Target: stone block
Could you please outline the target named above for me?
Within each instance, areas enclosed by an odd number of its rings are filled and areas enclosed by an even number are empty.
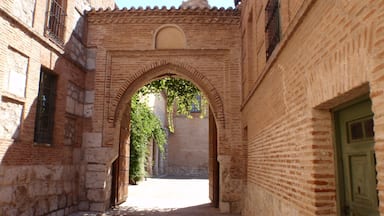
[[[77,148],[73,150],[73,163],[75,164],[79,164],[82,159],[81,149]]]
[[[48,200],[49,207],[49,211],[54,211],[58,209],[58,196],[50,196]]]
[[[94,105],[92,104],[85,104],[84,107],[84,117],[89,118],[93,116],[93,111]]]
[[[57,212],[51,212],[53,213],[49,213],[48,216],[57,216]]]
[[[57,216],[65,216],[64,211],[65,210],[61,209],[56,212],[57,214]]]
[[[78,207],[79,210],[81,211],[85,211],[90,209],[89,201],[80,201]]]
[[[64,173],[64,166],[56,166],[51,168],[52,172],[51,180],[56,181],[58,181],[62,179],[62,177],[66,175],[66,173]]]
[[[70,207],[68,207],[64,209],[64,215],[69,215],[71,212]]]
[[[86,66],[88,70],[95,70],[96,66],[96,49],[88,49],[87,54],[87,66]]]
[[[53,176],[54,172],[54,167],[48,166],[37,166],[39,167],[34,167],[34,169],[33,169],[37,180],[51,180]]]
[[[72,183],[69,181],[65,181],[64,184],[64,191],[65,193],[69,193],[72,192],[73,187],[72,189]]]
[[[230,203],[228,202],[220,202],[219,204],[219,208],[221,213],[229,213],[230,211]]]
[[[89,91],[85,91],[85,95],[84,102],[86,104],[92,104],[94,103],[95,91],[93,90],[87,90]]]
[[[13,201],[18,203],[19,205],[24,206],[28,203],[30,202],[30,195],[27,186],[29,185],[18,185],[14,187],[14,192],[13,190],[14,195],[13,199],[14,199]]]
[[[105,201],[106,197],[106,194],[104,189],[89,189],[87,192],[87,197],[89,201],[94,202],[101,202]]]
[[[83,116],[84,114],[84,104],[77,102],[76,101],[75,110],[75,114],[79,116]]]
[[[106,164],[88,164],[87,167],[87,171],[105,172],[106,172],[108,167],[107,168]]]
[[[0,124],[0,138],[10,139],[14,139],[18,137],[19,132],[19,128],[22,115],[23,105],[9,101],[1,101],[0,106],[0,111],[3,115],[0,115],[0,122],[2,122],[2,124]]]
[[[11,186],[0,186],[0,204],[4,204],[11,203],[13,199],[13,194],[14,188]]]
[[[35,181],[28,185],[28,193],[29,193],[31,197],[43,196],[47,195],[49,190],[49,186],[48,182],[42,181]]]
[[[86,176],[86,188],[104,188],[106,183],[106,177],[107,177],[105,172],[93,172],[87,171]]]
[[[34,215],[34,209],[33,208],[29,208],[25,211],[24,211],[17,216],[29,216]]]
[[[100,161],[105,161],[110,158],[111,150],[113,149],[105,148],[87,148],[85,151],[85,158],[86,162],[91,163],[100,163]]]
[[[90,211],[101,212],[105,211],[106,209],[107,208],[105,203],[91,203],[90,206]]]
[[[86,147],[90,148],[101,147],[102,138],[102,134],[100,133],[83,133],[83,146]]]
[[[0,213],[2,213],[4,215],[13,215],[11,216],[15,215],[18,215],[18,210],[16,208],[8,206],[7,206],[5,207],[4,207],[0,209]]]
[[[66,194],[67,199],[67,203],[66,206],[69,207],[67,206],[72,206],[74,203],[74,199],[75,195],[72,193],[70,194]]]
[[[66,195],[59,195],[58,198],[58,208],[61,209],[67,206],[67,199]]]
[[[49,207],[48,206],[48,201],[45,199],[41,199],[37,201],[37,204],[35,208],[35,215],[45,215],[48,211]]]
[[[67,98],[66,105],[66,110],[68,113],[75,114],[75,103],[76,103],[74,99],[68,96]]]

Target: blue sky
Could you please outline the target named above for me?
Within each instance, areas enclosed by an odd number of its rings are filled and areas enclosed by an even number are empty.
[[[161,7],[162,6],[167,6],[167,8],[170,8],[171,6],[175,6],[176,8],[180,6],[183,0],[116,0],[116,2],[119,7],[119,8],[128,7],[126,8],[136,7],[136,8],[140,6],[144,7],[149,6],[153,7],[157,5],[157,6]],[[208,0],[209,4],[212,6],[228,8],[229,7],[234,7],[234,0]]]

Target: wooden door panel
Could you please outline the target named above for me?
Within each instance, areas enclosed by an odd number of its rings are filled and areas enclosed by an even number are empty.
[[[350,188],[351,192],[350,196],[351,196],[352,205],[361,206],[373,206],[374,201],[369,197],[373,194],[369,193],[372,189],[372,185],[370,185],[370,179],[369,177],[371,169],[370,168],[370,159],[369,155],[365,154],[350,154],[348,159],[349,165],[349,170]]]
[[[341,183],[340,188],[342,199],[342,207],[343,215],[354,216],[374,216],[379,215],[378,208],[378,198],[376,188],[376,179],[374,146],[373,127],[373,115],[371,109],[371,102],[368,100],[340,110],[336,114],[336,118],[339,135],[339,149],[338,156],[342,162],[339,174],[343,180]]]

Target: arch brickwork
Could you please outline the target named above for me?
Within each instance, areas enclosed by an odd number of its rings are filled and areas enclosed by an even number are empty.
[[[115,122],[121,119],[122,116],[125,111],[127,106],[126,102],[129,101],[131,96],[141,87],[151,81],[159,78],[160,77],[165,77],[171,74],[191,81],[202,90],[208,99],[209,102],[216,120],[220,128],[225,128],[225,114],[223,102],[220,95],[212,83],[201,73],[191,66],[181,62],[173,62],[164,60],[152,63],[148,66],[144,67],[134,74],[132,74],[132,79],[127,79],[127,82],[121,86],[112,102],[113,107],[110,115],[114,114],[113,118]]]
[[[208,99],[217,128],[217,145],[217,151],[214,160],[219,162],[219,178],[220,191],[218,199],[220,209],[225,212],[239,212],[241,205],[241,194],[244,177],[244,154],[241,141],[240,110],[241,99],[240,58],[239,11],[231,9],[226,10],[214,8],[210,9],[147,9],[91,11],[88,14],[88,39],[87,44],[89,48],[88,57],[89,68],[87,87],[90,93],[94,95],[94,101],[88,104],[89,112],[87,123],[88,131],[83,136],[85,157],[84,164],[86,168],[85,177],[85,190],[87,194],[86,200],[90,205],[90,210],[102,210],[108,207],[111,195],[112,180],[111,171],[113,162],[119,161],[119,181],[123,181],[123,186],[112,193],[119,199],[124,199],[127,194],[127,179],[124,179],[129,170],[129,122],[130,98],[139,88],[153,80],[172,75],[191,81],[202,90]],[[155,43],[158,30],[165,26],[172,26],[179,29],[185,36],[186,46],[181,48],[176,47],[156,49]]]

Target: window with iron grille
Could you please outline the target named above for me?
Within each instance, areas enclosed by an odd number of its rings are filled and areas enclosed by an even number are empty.
[[[192,104],[191,113],[200,113],[201,111],[201,97],[202,96],[198,95],[196,96],[197,104],[193,103]]]
[[[279,4],[279,0],[269,0],[266,6],[265,10],[266,24],[265,28],[266,42],[266,55],[267,59],[270,57],[274,49],[279,42],[280,40],[280,25]]]
[[[42,68],[40,74],[39,91],[37,101],[37,106],[35,124],[34,142],[40,144],[52,144],[53,136],[54,115],[55,109],[56,94],[57,76],[51,73],[49,70]]]
[[[48,17],[46,29],[48,36],[58,43],[62,45],[63,43],[63,39],[65,27],[65,15],[66,17],[65,9],[64,0],[50,0],[50,5],[48,13]]]

